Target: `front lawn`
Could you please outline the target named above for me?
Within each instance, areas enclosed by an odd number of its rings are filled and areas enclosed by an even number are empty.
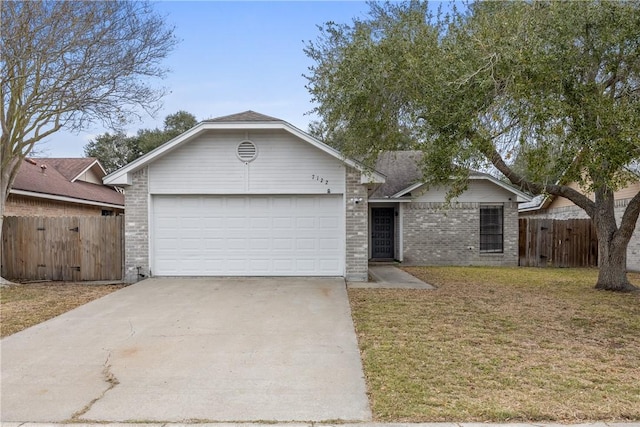
[[[442,267],[436,268],[416,267],[405,270],[439,288],[435,291],[350,289],[349,294],[364,366],[374,418],[379,421],[431,422],[436,421],[540,421],[573,422],[592,420],[640,420],[640,295],[611,293],[593,290],[598,271],[579,269],[553,269]],[[640,285],[640,274],[632,274],[631,282]]]
[[[55,282],[15,285],[0,288],[0,337],[5,337],[42,322],[122,288],[126,285],[96,285]]]

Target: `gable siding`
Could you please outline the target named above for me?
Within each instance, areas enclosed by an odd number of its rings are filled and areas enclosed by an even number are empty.
[[[77,178],[77,180],[101,185],[103,184],[102,179],[102,177],[97,174],[91,169],[89,169]]]
[[[469,203],[491,203],[495,202],[504,203],[515,200],[516,196],[512,193],[487,180],[471,180],[468,185],[468,189],[452,202]],[[443,187],[431,187],[433,188],[416,193],[417,197],[413,201],[421,203],[441,203],[445,201],[447,189]]]
[[[629,199],[635,196],[640,190],[640,181],[638,182],[632,183],[628,186],[615,192],[614,197],[615,200],[622,200]],[[565,198],[561,197],[555,197],[551,203],[549,204],[548,209],[554,209],[558,208],[572,206],[576,206],[573,202]],[[572,188],[581,192],[583,191],[575,182],[571,182],[568,186]],[[595,199],[593,193],[589,193],[588,196],[591,200]]]
[[[341,162],[287,132],[278,130],[246,132],[242,131],[212,132],[207,133],[171,152],[149,165],[149,191],[153,194],[327,194],[342,194],[345,190],[345,167]],[[256,145],[258,152],[256,159],[248,163],[241,162],[236,155],[237,144],[246,139],[251,140]]]

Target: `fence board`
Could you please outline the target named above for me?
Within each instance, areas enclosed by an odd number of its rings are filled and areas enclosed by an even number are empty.
[[[582,219],[560,220],[533,218],[519,218],[519,265],[535,267],[596,267],[598,259],[597,240],[595,229],[590,219]]]
[[[105,217],[87,216],[85,217],[5,217],[3,223],[1,269],[3,277],[16,280],[51,280],[74,281],[121,280],[123,256],[122,244],[123,232],[123,216]]]

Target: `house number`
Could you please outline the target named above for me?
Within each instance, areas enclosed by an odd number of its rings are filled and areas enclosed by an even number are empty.
[[[316,174],[312,174],[312,180],[315,180],[326,185],[328,185],[328,180]]]

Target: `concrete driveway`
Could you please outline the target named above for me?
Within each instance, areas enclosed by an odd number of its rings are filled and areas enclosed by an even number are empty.
[[[368,420],[371,416],[344,280],[319,278],[238,278],[168,279],[149,279],[109,295],[49,321],[4,339],[0,342],[1,358],[1,421],[25,422],[93,421],[97,422],[154,421],[287,421]]]

